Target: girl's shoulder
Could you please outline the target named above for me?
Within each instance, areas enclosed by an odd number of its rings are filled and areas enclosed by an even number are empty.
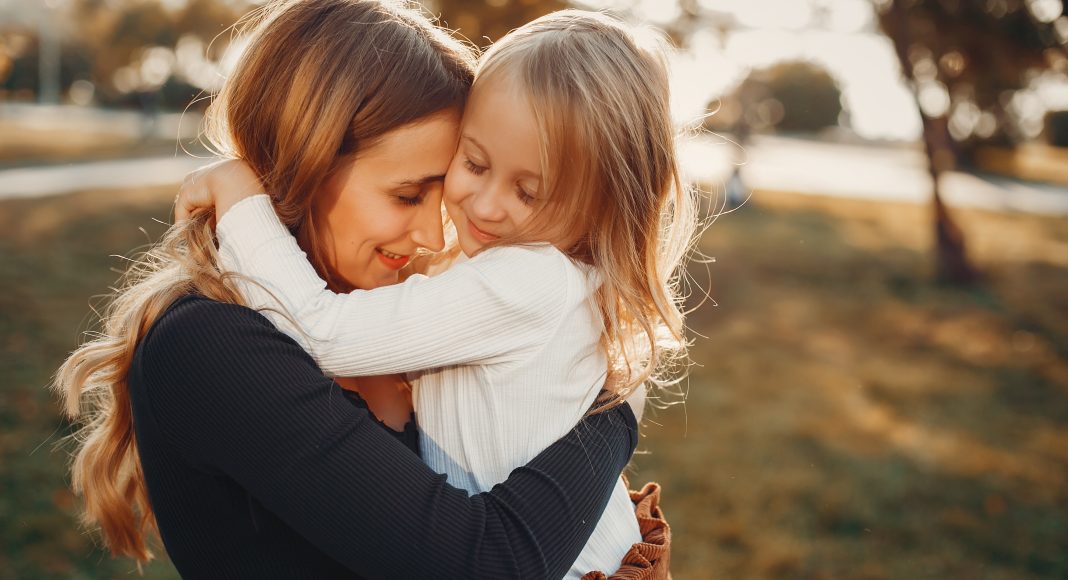
[[[575,278],[576,274],[584,274],[585,269],[550,243],[503,246],[490,248],[463,262],[486,274],[506,274],[523,279],[535,277],[551,277],[561,281]]]
[[[590,279],[576,263],[558,249],[548,244],[531,244],[527,245],[501,246],[490,248],[454,266],[452,270],[455,274],[465,276],[473,273],[480,281],[478,286],[486,288],[496,298],[520,311],[535,311],[540,316],[552,317],[554,313],[565,312],[576,303],[586,300],[591,290]]]

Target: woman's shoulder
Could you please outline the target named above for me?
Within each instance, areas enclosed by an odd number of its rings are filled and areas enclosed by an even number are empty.
[[[239,305],[214,300],[199,294],[187,294],[178,298],[168,306],[160,317],[160,321],[167,318],[181,318],[207,315],[213,313],[245,308]]]
[[[148,329],[136,350],[131,368],[132,377],[139,387],[164,406],[187,410],[213,404],[228,406],[249,404],[252,392],[261,400],[267,394],[285,393],[282,383],[271,382],[288,373],[296,383],[321,375],[313,360],[297,343],[276,328],[261,314],[244,306],[216,301],[200,296],[185,296],[173,302]],[[256,383],[256,388],[236,388],[250,380]]]
[[[213,353],[219,354],[219,345],[235,345],[252,340],[255,334],[284,336],[263,315],[245,306],[217,301],[197,294],[190,294],[176,300],[164,310],[147,331],[141,343],[142,356],[154,357],[187,354],[203,355],[205,350],[211,348]]]
[[[217,301],[198,294],[189,294],[179,298],[164,310],[148,333],[155,334],[161,330],[172,331],[187,327],[197,331],[249,323],[271,326],[269,321],[256,311],[242,305]]]

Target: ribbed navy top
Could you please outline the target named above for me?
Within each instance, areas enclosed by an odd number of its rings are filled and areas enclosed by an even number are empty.
[[[637,442],[636,422],[628,404],[590,417],[490,491],[470,497],[424,465],[414,451],[384,429],[364,407],[352,404],[304,351],[256,311],[191,295],[175,302],[152,326],[137,349],[129,377],[137,441],[148,489],[166,549],[179,572],[188,578],[561,578],[583,548]]]

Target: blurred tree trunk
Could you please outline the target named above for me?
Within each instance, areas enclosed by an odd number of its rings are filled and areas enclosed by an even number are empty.
[[[943,171],[954,168],[956,158],[952,139],[948,130],[948,120],[945,114],[935,118],[928,117],[919,105],[918,85],[915,78],[909,52],[912,41],[904,0],[892,0],[890,22],[893,27],[889,35],[894,44],[903,72],[913,92],[922,121],[925,147],[932,184],[932,204],[935,232],[937,277],[945,281],[958,284],[968,284],[978,280],[978,273],[968,260],[963,233],[952,217],[941,196],[939,178]]]

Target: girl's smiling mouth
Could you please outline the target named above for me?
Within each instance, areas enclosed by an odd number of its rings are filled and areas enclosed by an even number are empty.
[[[483,242],[492,242],[498,240],[500,236],[488,233],[478,228],[470,218],[468,218],[467,222],[470,233],[477,239]]]

